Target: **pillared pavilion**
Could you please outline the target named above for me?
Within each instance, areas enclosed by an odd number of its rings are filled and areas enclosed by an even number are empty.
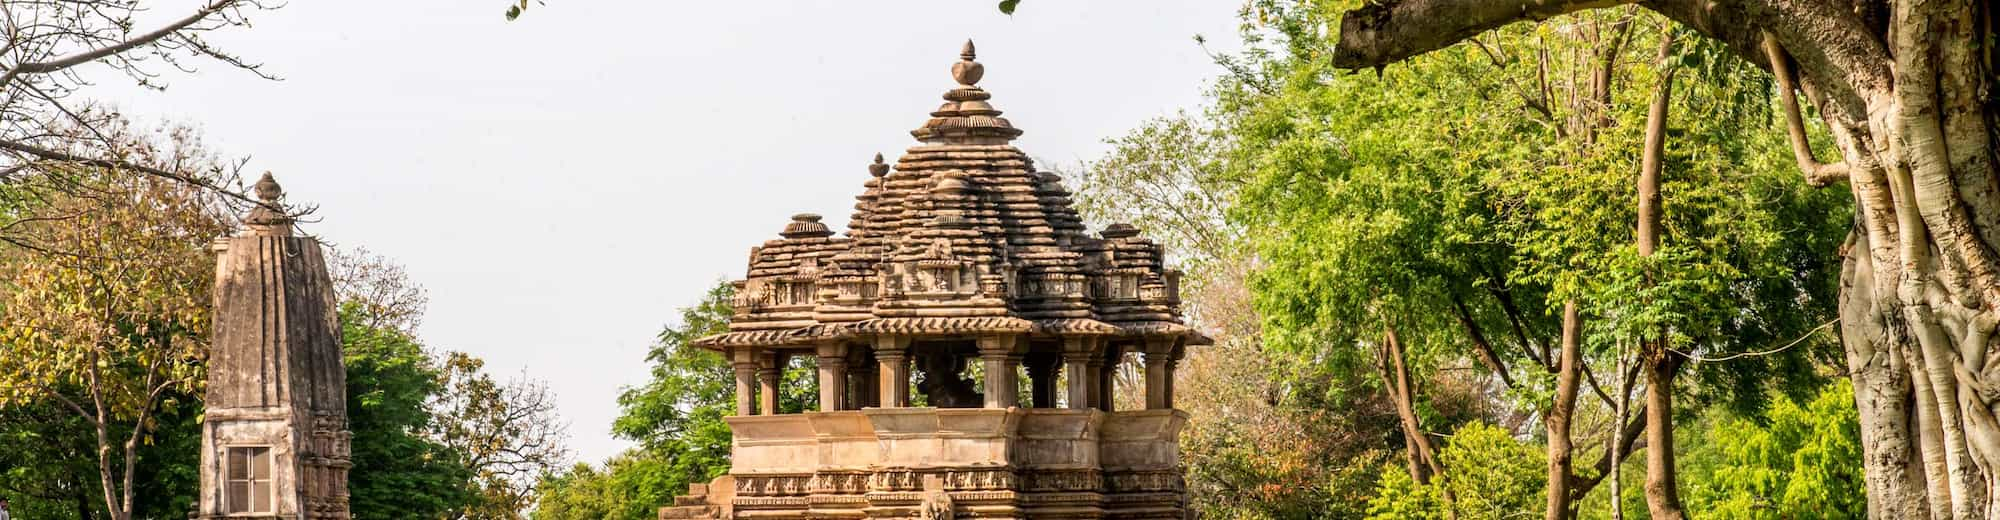
[[[1186,506],[1176,440],[1188,416],[1174,408],[1174,369],[1188,347],[1209,341],[1181,320],[1178,272],[1165,266],[1163,249],[1129,225],[1115,224],[1093,234],[1085,227],[1058,175],[1035,171],[1032,160],[1010,142],[1021,135],[978,85],[984,71],[969,40],[951,71],[957,85],[913,136],[919,141],[891,165],[875,156],[844,237],[836,236],[815,214],[796,215],[773,240],[751,250],[746,279],[735,283],[734,314],[728,331],[696,342],[728,357],[736,373],[736,416],[726,418],[735,436],[730,474],[695,488],[661,511],[661,518],[1184,518]],[[818,410],[793,414],[778,413],[782,370],[793,357],[810,357],[817,369]],[[1144,409],[1118,410],[1113,404],[1115,372],[1129,353],[1143,361]]]

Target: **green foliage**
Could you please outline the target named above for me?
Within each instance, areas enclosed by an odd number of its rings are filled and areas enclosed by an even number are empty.
[[[462,464],[459,455],[421,433],[430,425],[433,417],[425,405],[443,390],[443,370],[415,339],[397,330],[365,326],[359,306],[350,303],[341,307],[342,334],[347,376],[349,425],[353,434],[349,505],[356,520],[381,519],[436,518],[471,503],[473,473]]]
[[[580,463],[567,472],[543,479],[537,490],[541,498],[533,517],[538,520],[650,520],[657,517],[659,507],[671,504],[674,495],[686,492],[687,463],[659,458],[640,448],[613,457],[601,467]],[[716,474],[727,469],[726,461],[716,468]]]
[[[1375,497],[1369,501],[1368,520],[1446,520],[1446,503],[1436,486],[1418,484],[1403,468],[1390,464],[1382,466],[1380,480],[1375,491]]]
[[[545,477],[537,488],[538,502],[537,519],[574,520],[609,518],[650,519],[677,494],[684,493],[690,484],[708,482],[728,470],[732,433],[722,418],[734,414],[734,372],[722,355],[692,345],[697,338],[726,331],[731,309],[732,286],[725,282],[711,287],[694,306],[682,309],[677,323],[665,327],[646,358],[652,365],[652,379],[644,385],[626,389],[618,398],[623,411],[611,428],[616,436],[639,442],[640,447],[612,458],[600,466],[578,464],[566,473]],[[797,413],[811,408],[817,401],[816,377],[806,358],[794,358],[785,371],[779,405],[781,413]]]
[[[1802,405],[1790,399],[1778,399],[1760,422],[1733,417],[1720,418],[1704,434],[1707,447],[1719,452],[1721,461],[1709,474],[1694,480],[1691,506],[1713,518],[1754,520],[1859,518],[1867,515],[1858,420],[1851,384],[1843,380],[1826,386],[1815,398]]]
[[[653,364],[653,378],[643,386],[626,389],[618,398],[623,411],[613,424],[614,435],[640,442],[644,455],[629,460],[625,468],[651,462],[666,466],[650,473],[666,476],[659,487],[685,489],[689,483],[706,482],[725,472],[729,463],[731,432],[722,418],[734,413],[734,374],[727,360],[717,353],[695,347],[691,342],[701,337],[726,331],[733,291],[727,282],[712,287],[694,307],[683,309],[678,325],[665,328],[648,354],[648,361]]]
[[[1494,520],[1521,517],[1522,512],[1535,511],[1544,504],[1545,462],[1539,446],[1519,442],[1502,429],[1475,421],[1458,430],[1439,455],[1448,471],[1430,484],[1418,485],[1402,468],[1386,468],[1378,485],[1376,497],[1369,502],[1369,519],[1374,520],[1426,519]]]

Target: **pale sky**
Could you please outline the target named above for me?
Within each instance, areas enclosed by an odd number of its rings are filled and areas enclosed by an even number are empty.
[[[193,123],[222,154],[251,157],[250,172],[273,171],[292,201],[317,204],[322,221],[306,229],[343,247],[362,246],[402,263],[432,298],[420,335],[428,346],[482,356],[497,377],[525,372],[552,385],[581,460],[597,462],[631,445],[608,434],[620,389],[648,379],[645,352],[663,326],[717,280],[741,278],[751,247],[774,237],[794,212],[820,212],[835,227],[844,225],[873,153],[897,157],[952,83],[948,71],[965,38],[975,39],[993,101],[1025,135],[1015,143],[1040,161],[1070,163],[1104,153],[1103,141],[1148,119],[1200,106],[1202,87],[1219,71],[1192,37],[1205,36],[1212,51],[1235,51],[1238,2],[1222,0],[1029,0],[1015,16],[999,15],[994,0],[938,1],[703,2],[550,0],[513,23],[503,21],[504,0],[398,1],[302,1],[253,17],[255,27],[215,35],[212,40],[285,78],[277,83],[213,65],[192,76],[169,76],[170,90],[150,93],[106,77],[96,94],[137,118]]]

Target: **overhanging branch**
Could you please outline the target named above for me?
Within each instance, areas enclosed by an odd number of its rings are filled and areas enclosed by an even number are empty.
[[[1378,3],[1370,3],[1342,15],[1337,43],[1332,58],[1333,66],[1347,69],[1378,68],[1418,55],[1447,47],[1474,36],[1516,21],[1546,19],[1582,10],[1626,4],[1632,0],[1590,0],[1568,1],[1533,0],[1391,0]]]

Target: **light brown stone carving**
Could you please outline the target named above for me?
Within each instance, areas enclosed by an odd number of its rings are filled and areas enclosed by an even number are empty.
[[[729,357],[737,370],[738,416],[727,419],[735,435],[729,487],[718,482],[694,490],[661,511],[661,518],[1182,518],[1185,508],[1176,443],[1186,415],[1171,409],[1173,366],[1188,346],[1209,342],[1181,319],[1177,272],[1165,266],[1163,249],[1130,225],[1113,225],[1094,235],[1086,229],[1058,175],[1036,171],[1027,155],[1009,143],[1020,135],[978,84],[986,72],[968,41],[950,71],[956,84],[913,136],[919,141],[891,165],[878,153],[868,170],[844,236],[836,236],[819,215],[795,214],[775,239],[752,249],[746,279],[736,282],[735,311],[728,332],[696,341]],[[808,355],[818,363],[819,411],[774,416],[783,358]],[[1113,412],[1113,372],[1125,352],[1145,353],[1148,410]],[[985,374],[978,381],[964,375],[970,364]],[[1018,395],[1025,367],[1029,396]],[[914,396],[929,406],[910,407]]]
[[[242,235],[217,240],[213,248],[218,253],[214,308],[214,329],[203,420],[196,519],[248,518],[299,520],[348,518],[348,476],[351,433],[347,430],[345,377],[333,287],[317,240],[292,235],[292,220],[281,203],[283,190],[268,173],[253,186],[260,202],[244,219],[246,230]],[[233,462],[260,468],[247,474],[230,474]]]

